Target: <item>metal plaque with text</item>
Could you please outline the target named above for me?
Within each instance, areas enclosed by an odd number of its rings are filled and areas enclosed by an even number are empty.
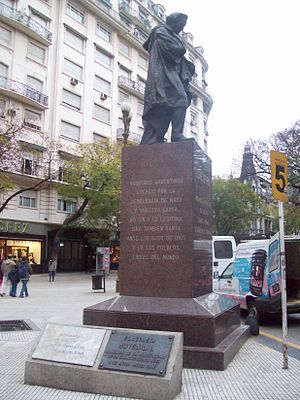
[[[48,324],[45,329],[35,350],[31,358],[67,363],[89,366],[93,366],[100,347],[106,331],[103,329],[95,329],[83,327],[51,324]]]
[[[122,331],[112,331],[107,345],[99,366],[100,369],[108,369],[150,375],[165,376],[169,357],[174,337],[173,335],[148,334],[144,333],[137,333]]]

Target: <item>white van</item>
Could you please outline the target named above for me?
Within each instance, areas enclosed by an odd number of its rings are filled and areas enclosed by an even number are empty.
[[[234,236],[213,236],[213,278],[216,279],[220,276],[230,263],[235,260],[236,248],[236,242]]]

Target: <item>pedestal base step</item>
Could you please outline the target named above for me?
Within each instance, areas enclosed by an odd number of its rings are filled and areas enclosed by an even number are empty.
[[[249,326],[239,326],[219,344],[215,348],[183,346],[183,364],[184,368],[202,369],[219,370],[225,370],[235,355],[246,341],[250,334]]]

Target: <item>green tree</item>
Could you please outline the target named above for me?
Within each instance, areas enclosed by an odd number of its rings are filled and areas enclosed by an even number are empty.
[[[253,191],[249,185],[232,178],[224,179],[216,176],[213,180],[213,228],[216,235],[226,235],[239,233],[247,229],[249,229],[252,221],[262,214],[262,203],[260,197]]]
[[[56,188],[60,197],[67,201],[75,198],[79,200],[78,208],[72,213],[68,215],[58,230],[55,236],[51,256],[52,259],[57,259],[59,248],[60,239],[63,232],[70,224],[78,226],[82,226],[91,228],[104,226],[106,221],[119,213],[121,184],[121,147],[119,143],[112,143],[104,140],[98,143],[80,145],[77,152],[78,156],[70,158],[64,164],[61,168],[61,176],[65,183],[56,183]]]

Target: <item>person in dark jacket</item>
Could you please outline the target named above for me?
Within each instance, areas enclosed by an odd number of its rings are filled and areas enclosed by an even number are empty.
[[[20,263],[18,265],[18,271],[19,277],[22,283],[22,286],[19,297],[24,298],[25,296],[28,297],[28,285],[29,279],[32,273],[32,268],[30,264],[28,262],[27,257],[23,256]]]
[[[10,295],[12,297],[16,297],[17,288],[18,284],[20,281],[18,270],[18,269],[17,265],[15,265],[8,275],[9,278],[11,282],[11,286]]]
[[[148,39],[143,46],[149,53],[149,64],[148,73],[145,91],[143,119],[144,131],[141,144],[151,144],[164,142],[164,137],[171,122],[172,127],[171,142],[191,140],[191,138],[184,137],[183,133],[186,110],[189,106],[191,101],[191,94],[189,90],[189,84],[195,72],[195,68],[194,64],[185,58],[186,48],[184,41],[179,34],[183,29],[186,24],[187,18],[185,14],[177,13],[173,13],[166,18],[166,23],[153,28]]]

